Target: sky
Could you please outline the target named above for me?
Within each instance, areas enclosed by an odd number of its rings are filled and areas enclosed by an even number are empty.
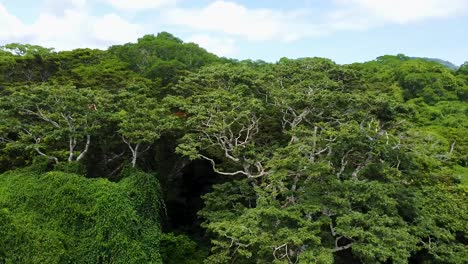
[[[411,56],[441,58],[459,65],[468,60],[468,0],[249,0],[0,0],[0,45],[16,42],[52,47],[59,51],[86,47],[104,49],[112,45],[134,42],[144,35],[167,31],[187,42],[194,42],[211,52],[221,56],[240,59],[258,59],[273,62],[283,57],[295,58],[304,57],[327,57],[341,64],[368,61],[382,55],[400,53]]]

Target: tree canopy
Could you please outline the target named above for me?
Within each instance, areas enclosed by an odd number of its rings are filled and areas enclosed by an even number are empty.
[[[282,59],[275,63],[221,58],[166,32],[141,37],[136,43],[113,46],[106,50],[81,49],[62,51],[26,44],[8,44],[0,48],[0,173],[0,253],[0,263],[319,263],[464,263],[468,258],[468,168],[468,72],[467,62],[455,70],[431,60],[414,58],[403,55],[385,55],[368,62],[340,65],[326,58]]]

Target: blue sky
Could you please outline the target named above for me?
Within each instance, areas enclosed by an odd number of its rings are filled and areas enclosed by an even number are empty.
[[[242,59],[259,59],[275,61],[282,57],[328,57],[339,63],[347,63],[371,60],[381,55],[402,53],[408,55],[442,58],[458,64],[468,61],[468,0],[284,0],[278,1],[268,0],[74,0],[0,0],[0,45],[13,42],[30,43],[63,50],[84,47],[104,49],[111,45],[132,42],[144,34],[155,34],[162,31],[170,32],[187,42],[194,42],[218,55]]]

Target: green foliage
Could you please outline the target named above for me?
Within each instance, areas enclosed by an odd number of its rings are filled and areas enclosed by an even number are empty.
[[[0,47],[1,56],[0,63],[0,70],[4,79],[3,84],[19,83],[44,82],[48,81],[50,77],[56,73],[59,66],[55,58],[56,54],[52,49],[34,45],[24,44],[12,43]]]
[[[401,54],[382,56],[371,62],[339,65],[325,58],[282,59],[276,63],[230,60],[216,57],[193,43],[186,43],[167,32],[156,35],[145,35],[136,42],[112,47],[105,51],[88,49],[58,52],[35,45],[10,44],[0,47],[0,172],[12,170],[0,176],[0,263],[167,263],[339,263],[352,261],[366,263],[463,263],[467,259],[466,196],[468,154],[467,127],[468,72],[466,63],[455,71],[428,59],[412,58]],[[200,219],[193,219],[193,226],[183,228],[164,223],[173,233],[161,234],[159,226],[166,218],[159,185],[152,173],[163,175],[164,191],[182,207],[187,205],[189,196],[203,194],[203,208],[197,208]],[[190,159],[204,165],[202,175],[190,179]],[[200,234],[193,227],[200,224],[205,234]],[[131,154],[131,167],[125,167]],[[13,170],[31,165],[30,169]]]
[[[417,239],[410,234],[408,225],[399,217],[393,217],[386,215],[381,215],[375,211],[371,211],[366,213],[361,213],[355,212],[342,217],[337,218],[337,231],[347,237],[357,241],[352,247],[352,252],[357,256],[365,263],[382,263],[391,260],[395,263],[407,263],[411,253],[416,247]]]
[[[156,99],[148,96],[145,87],[140,87],[130,87],[127,89],[121,91],[118,95],[118,101],[120,101],[119,112],[115,113],[114,118],[118,122],[119,132],[123,137],[128,138],[131,142],[140,143],[151,143],[158,139],[163,128],[164,115],[168,112]]]
[[[162,263],[159,254],[159,242],[161,235],[158,218],[153,217],[160,211],[159,196],[147,194],[157,190],[154,177],[143,173],[133,173],[120,183],[113,183],[103,179],[87,179],[77,175],[60,172],[51,172],[43,174],[22,170],[0,175],[0,219],[1,223],[0,254],[0,262],[7,263]]]
[[[161,32],[157,36],[151,35],[146,35],[139,39],[137,43],[131,43],[120,46],[114,46],[109,49],[109,52],[117,57],[124,62],[128,63],[130,68],[147,78],[159,80],[163,86],[175,83],[179,75],[184,73],[187,70],[194,70],[203,66],[209,64],[218,60],[216,56],[207,52],[194,43],[183,43],[181,40],[166,32]]]
[[[176,235],[172,233],[164,233],[161,238],[161,250],[160,250],[163,262],[163,263],[168,264],[198,264],[202,263],[206,256],[205,252],[200,249],[195,242],[191,240],[187,236],[183,235]]]
[[[51,53],[55,49],[51,48],[46,48],[36,45],[25,44],[15,43],[11,43],[0,47],[3,51],[11,52],[12,53],[18,56],[31,56],[42,55]]]
[[[25,146],[26,150],[34,150],[39,154],[54,160],[65,159],[69,161],[80,160],[86,153],[91,142],[91,134],[99,130],[107,115],[108,93],[101,90],[93,90],[88,88],[78,89],[72,86],[65,86],[35,85],[11,88],[6,91],[7,96],[1,98],[0,103],[7,110],[3,113],[6,118],[1,129],[7,134],[13,134],[18,140],[5,140],[7,144],[20,144]],[[76,152],[78,147],[82,148],[80,152]]]
[[[467,227],[468,215],[466,215],[468,202],[466,186],[458,187],[433,186],[424,188],[420,192],[416,192],[413,199],[416,217],[413,231],[420,239],[419,248],[429,251],[429,256],[424,257],[434,263],[463,263],[468,258],[468,249],[466,245],[466,241],[468,237]]]
[[[73,84],[79,87],[88,87],[101,88],[113,91],[119,90],[126,86],[130,82],[144,81],[144,79],[129,70],[126,64],[116,59],[103,59],[95,64],[82,64],[72,69],[69,77],[72,76]]]
[[[418,250],[421,236],[412,232],[413,223],[406,221],[397,205],[402,202],[400,193],[412,186],[432,185],[442,181],[453,185],[437,172],[445,166],[459,162],[461,153],[456,152],[447,133],[421,128],[406,129],[402,124],[408,111],[420,111],[412,105],[403,105],[402,97],[393,98],[392,89],[385,95],[373,90],[367,91],[360,86],[359,75],[355,70],[336,65],[327,60],[317,59],[290,60],[282,59],[278,64],[256,73],[242,66],[213,66],[183,79],[174,89],[182,96],[172,101],[189,113],[187,124],[195,132],[186,134],[178,148],[179,152],[192,158],[202,158],[211,162],[218,173],[233,176],[245,176],[250,181],[223,184],[215,187],[213,192],[204,197],[206,206],[200,213],[205,220],[203,225],[212,235],[212,253],[206,263],[294,263],[298,261],[330,262],[334,252],[349,251],[357,258],[366,263],[385,262],[406,263]],[[410,69],[417,66],[402,57],[391,64],[403,63]],[[454,106],[451,110],[446,106],[443,111],[450,115],[465,111]],[[455,130],[453,137],[464,135]],[[211,155],[223,163],[217,165]],[[421,80],[417,80],[418,85],[427,85]],[[317,260],[310,256],[323,256]],[[460,123],[454,124],[454,128],[460,127]],[[461,143],[462,152],[466,144]],[[268,140],[272,134],[275,140]],[[416,93],[411,95],[425,97]]]
[[[460,66],[457,71],[457,74],[464,76],[468,75],[468,62],[466,62]]]

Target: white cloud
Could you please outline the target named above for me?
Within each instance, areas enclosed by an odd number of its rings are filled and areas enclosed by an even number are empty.
[[[407,24],[432,19],[468,14],[468,0],[333,0],[325,7],[321,5],[314,6],[319,0],[310,1],[308,8],[298,11],[290,11],[268,8],[250,8],[230,0],[215,0],[201,8],[177,8],[173,5],[182,0],[41,0],[42,13],[31,23],[25,23],[11,13],[2,5],[0,0],[0,44],[11,42],[31,43],[56,48],[60,50],[82,47],[103,48],[112,45],[133,41],[149,31],[152,26],[130,22],[124,18],[130,14],[124,11],[140,11],[150,9],[164,8],[156,19],[159,26],[171,27],[190,36],[188,41],[192,41],[221,56],[230,56],[236,53],[236,44],[242,40],[257,41],[273,41],[290,42],[307,37],[331,34],[341,31],[364,30],[390,24]],[[105,2],[119,10],[114,13],[99,16],[91,15],[95,4]],[[118,14],[123,12],[123,16]]]
[[[63,15],[66,10],[71,10],[84,9],[87,3],[87,0],[44,0],[42,4],[43,12],[58,15]]]
[[[87,47],[92,48],[105,48],[111,45],[124,43],[134,41],[144,33],[141,26],[129,22],[115,14],[108,14],[100,17],[88,15],[81,7],[83,6],[72,6],[68,9],[63,10],[63,14],[59,15],[51,13],[42,13],[32,24],[26,24],[11,14],[0,4],[0,43],[17,42],[28,43],[40,45],[47,47],[53,47],[59,50],[64,50]]]
[[[225,1],[216,1],[203,8],[185,9],[176,9],[168,10],[164,15],[166,23],[190,28],[197,31],[221,32],[233,36],[242,37],[249,40],[258,41],[278,39],[284,41],[293,41],[304,36],[317,34],[319,32],[315,25],[304,23],[304,13],[298,12],[289,12],[277,11],[270,9],[249,9],[242,5],[233,2]]]
[[[112,5],[115,8],[123,10],[139,11],[147,9],[154,9],[173,4],[175,4],[176,0],[105,0],[108,4]]]
[[[16,39],[21,36],[22,32],[26,31],[25,27],[19,19],[9,13],[7,9],[0,3],[0,40],[3,40]]]
[[[203,34],[199,34],[197,35],[193,35],[186,41],[195,43],[213,53],[219,56],[232,56],[237,52],[236,47],[234,39],[230,38],[217,38],[209,35]]]
[[[450,17],[454,15],[465,14],[468,10],[468,0],[334,0],[328,10],[322,8],[320,13],[312,9],[290,12],[264,8],[250,8],[228,0],[217,0],[201,8],[177,8],[166,10],[163,15],[166,23],[179,26],[199,34],[221,33],[231,37],[242,38],[252,41],[293,41],[307,37],[331,34],[338,31],[363,30],[388,24],[405,24],[429,19]]]
[[[142,27],[138,25],[129,23],[125,20],[119,16],[114,14],[109,14],[95,20],[93,27],[93,35],[104,42],[119,43],[123,43],[127,42],[134,41],[139,37],[141,37],[142,31]]]
[[[381,0],[377,1],[373,0],[354,0],[358,5],[373,14],[390,22],[402,23],[406,23],[418,21],[430,18],[439,18],[446,17],[458,14],[460,12],[466,11],[468,5],[468,1],[464,0]]]
[[[337,29],[364,29],[376,26],[390,23],[401,24],[405,24],[422,21],[427,19],[444,18],[466,13],[468,10],[468,0],[334,0],[338,8],[330,13],[330,24]]]
[[[87,16],[79,12],[72,10],[66,10],[63,16],[59,17],[52,14],[41,14],[37,20],[33,24],[25,25],[27,29],[23,34],[27,39],[36,44],[52,47],[59,49],[68,49],[70,45],[80,47],[87,43],[87,38],[85,38],[87,30],[87,25],[82,22],[87,20]]]

